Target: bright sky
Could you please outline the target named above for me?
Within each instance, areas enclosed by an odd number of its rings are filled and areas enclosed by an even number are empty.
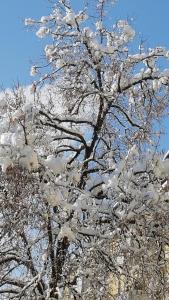
[[[32,80],[29,74],[30,67],[32,62],[35,63],[41,59],[43,46],[46,42],[36,37],[34,33],[27,29],[24,25],[24,19],[29,17],[37,19],[43,15],[47,15],[50,10],[50,2],[47,0],[6,0],[0,2],[0,21],[1,19],[0,34],[0,84],[4,87],[10,87],[18,81],[22,84],[29,84]],[[133,18],[133,25],[136,30],[138,38],[145,40],[148,47],[163,46],[169,49],[169,0],[119,0],[112,13],[113,23],[118,19]],[[165,123],[166,130],[168,127],[168,136],[162,137],[161,144],[162,148],[169,149],[169,123],[168,119]],[[81,0],[73,0],[74,5],[78,6]]]

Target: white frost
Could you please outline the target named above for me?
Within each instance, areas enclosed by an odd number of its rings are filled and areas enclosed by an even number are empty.
[[[41,38],[45,37],[48,33],[49,32],[48,28],[44,27],[46,26],[41,26],[43,27],[40,27],[38,31],[37,30],[36,35],[40,38]]]
[[[12,133],[11,132],[8,132],[1,134],[0,139],[0,143],[1,145],[5,145],[10,146],[11,145]]]
[[[19,164],[24,168],[25,168],[30,171],[38,169],[39,166],[37,153],[29,146],[28,147],[27,144],[21,152],[20,158],[19,160]]]
[[[37,66],[32,66],[31,68],[30,75],[32,76],[36,76],[38,72],[37,70]]]
[[[12,165],[12,160],[8,157],[0,157],[0,165],[2,169],[2,172],[6,172],[7,168]]]
[[[69,9],[67,9],[67,11],[66,15],[63,19],[67,24],[73,26],[73,28],[76,24],[75,19],[75,14]]]
[[[71,228],[70,228],[68,224],[65,223],[61,228],[60,232],[59,233],[58,238],[59,240],[65,237],[66,237],[70,240],[68,241],[73,241],[75,239],[75,235]]]
[[[24,136],[22,133],[13,133],[11,136],[11,145],[15,148],[21,148],[23,147],[25,143]]]
[[[58,175],[64,171],[65,169],[65,160],[59,157],[55,157],[54,155],[49,155],[45,161],[45,165],[56,175]]]

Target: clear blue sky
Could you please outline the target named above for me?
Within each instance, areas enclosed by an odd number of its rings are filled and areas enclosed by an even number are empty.
[[[5,87],[11,87],[14,83],[18,81],[22,84],[28,84],[33,80],[29,75],[30,66],[32,61],[34,63],[39,60],[42,54],[43,45],[46,43],[37,38],[34,33],[27,29],[24,25],[24,19],[28,17],[37,18],[47,14],[50,10],[50,2],[47,0],[2,0],[0,4],[0,67],[0,83]],[[163,46],[169,49],[169,0],[119,0],[112,13],[113,22],[120,18],[133,18],[133,25],[138,34],[138,38],[143,38],[148,46],[148,47]],[[163,137],[161,143],[163,148],[169,148],[169,136]],[[81,0],[73,0],[75,6],[78,6]],[[169,132],[169,120],[164,123]]]

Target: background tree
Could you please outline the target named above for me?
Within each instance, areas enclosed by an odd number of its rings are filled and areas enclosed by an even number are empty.
[[[0,293],[4,299],[133,299],[140,295],[152,299],[167,299],[168,283],[167,273],[168,259],[168,183],[167,179],[169,167],[167,160],[163,161],[154,151],[144,152],[148,144],[156,146],[159,135],[156,122],[168,112],[168,70],[161,70],[159,66],[162,59],[168,59],[169,53],[164,48],[146,49],[141,46],[139,54],[133,54],[130,50],[130,44],[136,34],[127,20],[118,20],[115,25],[106,23],[113,5],[108,1],[91,1],[79,12],[75,12],[70,1],[56,1],[49,16],[44,16],[39,20],[26,19],[25,24],[38,27],[36,34],[39,38],[47,37],[51,44],[46,45],[44,50],[46,66],[32,66],[31,75],[39,76],[32,86],[32,94],[20,87],[5,93],[1,101],[1,129],[0,144],[1,190]]]

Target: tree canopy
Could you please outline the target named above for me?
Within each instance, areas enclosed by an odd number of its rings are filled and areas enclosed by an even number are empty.
[[[157,124],[168,112],[169,101],[168,96],[169,70],[160,68],[160,62],[169,59],[169,51],[161,47],[148,49],[141,43],[138,53],[133,53],[131,46],[136,33],[127,20],[118,20],[114,25],[107,21],[113,9],[113,1],[94,0],[84,4],[81,11],[74,11],[71,1],[62,0],[54,2],[50,15],[42,16],[40,20],[26,19],[25,24],[36,29],[37,38],[46,38],[47,44],[44,50],[44,64],[31,66],[31,74],[35,79],[30,90],[19,86],[2,94],[0,104],[0,164],[1,168],[0,203],[0,226],[1,230],[0,243],[0,291],[1,299],[30,299],[34,300],[61,299],[106,299],[167,299],[168,287],[169,191],[168,175],[169,171],[169,161],[167,155],[164,159],[157,152],[156,146],[160,135]]]

